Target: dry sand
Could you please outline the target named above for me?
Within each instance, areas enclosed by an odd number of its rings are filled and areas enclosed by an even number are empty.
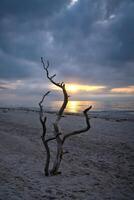
[[[74,199],[79,200],[134,200],[134,124],[133,120],[117,120],[106,118],[109,120],[98,118],[91,118],[91,129],[87,132],[81,135],[70,138],[65,144],[65,151],[68,152],[64,156],[60,169],[62,173],[61,175],[50,177],[45,177],[43,171],[45,159],[45,152],[40,138],[41,134],[41,128],[38,117],[38,113],[34,112],[12,110],[7,112],[1,109],[0,112],[0,200],[33,200],[37,199],[42,200],[70,200]],[[67,132],[84,126],[83,117],[77,116],[66,115],[62,118],[61,125],[63,131]],[[51,132],[51,124],[56,114],[47,114],[49,122],[48,124],[48,132]],[[53,144],[52,152],[56,151]]]

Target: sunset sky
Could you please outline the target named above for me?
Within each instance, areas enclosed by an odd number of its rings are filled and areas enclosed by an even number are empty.
[[[67,83],[66,87],[70,95],[76,100],[84,99],[89,100],[94,97],[96,98],[110,96],[134,96],[134,0],[22,0],[1,0],[0,3],[0,105],[17,104],[15,105],[30,103],[36,105],[42,94],[48,90],[52,90],[51,100],[57,98],[57,94],[61,95],[59,91],[53,86],[47,80],[40,61],[41,56],[50,61],[50,74],[57,74],[55,80]]]

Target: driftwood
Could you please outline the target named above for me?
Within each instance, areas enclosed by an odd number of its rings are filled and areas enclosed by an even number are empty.
[[[67,105],[69,97],[66,90],[64,82],[58,83],[54,81],[54,77],[57,75],[55,74],[51,76],[50,75],[48,70],[49,66],[49,61],[45,62],[43,58],[41,56],[41,62],[46,73],[46,75],[50,82],[61,89],[63,93],[64,98],[63,103],[57,114],[57,115],[56,119],[53,124],[54,136],[47,139],[46,138],[47,129],[46,128],[46,122],[47,118],[48,117],[44,116],[43,107],[43,105],[42,105],[46,96],[50,93],[50,91],[46,92],[39,103],[39,107],[40,109],[39,114],[40,120],[42,127],[43,130],[42,135],[41,137],[46,151],[46,156],[45,169],[44,169],[46,177],[47,176],[56,175],[60,173],[58,170],[59,170],[60,164],[63,157],[63,146],[67,138],[74,135],[80,134],[89,130],[90,129],[90,125],[89,118],[87,112],[93,107],[91,106],[89,107],[84,110],[83,113],[85,117],[86,123],[86,127],[80,130],[73,131],[64,135],[60,132],[59,128],[59,124],[60,120],[63,115],[65,109]],[[51,156],[50,155],[50,149],[48,143],[53,140],[55,140],[57,144],[57,151],[55,156],[55,160],[53,164],[52,169],[49,168]]]

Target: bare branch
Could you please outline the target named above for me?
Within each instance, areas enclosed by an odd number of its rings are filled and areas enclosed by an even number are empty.
[[[45,98],[50,92],[49,90],[48,92],[47,92],[43,95],[42,99],[39,103],[39,106],[43,106],[40,104],[42,104]]]
[[[44,118],[43,113],[43,106],[42,104],[45,98],[50,92],[51,91],[49,91],[45,93],[42,98],[40,102],[39,101],[40,112],[39,110],[40,121],[42,125],[43,130],[42,135],[41,137],[46,150],[46,162],[44,172],[45,170],[45,175],[48,176],[49,174],[49,170],[50,156],[50,152],[48,144],[48,142],[49,141],[45,140],[46,132],[46,123],[47,117],[45,116]]]
[[[50,141],[55,140],[58,135],[61,135],[61,133],[60,133],[56,135],[56,137],[49,138],[44,141],[48,143]]]
[[[40,102],[39,101],[40,112],[39,110],[40,121],[42,125],[43,129],[43,134],[45,137],[46,129],[46,125],[45,127],[46,119],[47,119],[45,116],[43,120],[43,105],[42,104],[45,98],[50,92],[51,91],[49,91],[45,93],[42,98]]]
[[[46,72],[47,77],[50,81],[52,83],[58,87],[60,87],[62,89],[64,96],[64,101],[62,106],[58,113],[58,119],[59,121],[62,114],[63,114],[64,110],[65,109],[68,102],[68,96],[65,88],[65,84],[62,82],[63,83],[58,83],[53,80],[53,78],[57,75],[55,74],[51,76],[50,77],[48,69],[49,65],[49,63],[47,60],[47,66],[45,63],[42,57],[41,56],[41,61],[43,65],[43,67]]]
[[[61,134],[59,130],[58,123],[59,122],[56,122],[53,124],[56,137],[57,145],[57,151],[55,161],[54,161],[52,169],[50,173],[54,175],[59,174],[58,171],[58,170],[60,166],[61,160],[62,160],[63,150],[62,139],[60,138],[60,134]]]
[[[42,56],[41,58],[41,61],[43,65],[44,70],[46,71],[47,77],[50,81],[52,83],[58,87],[60,87],[62,90],[64,96],[64,100],[62,105],[58,113],[58,116],[56,122],[57,124],[60,119],[67,105],[68,101],[68,97],[69,97],[66,90],[64,82],[58,83],[53,80],[53,78],[57,75],[55,74],[51,76],[50,77],[48,69],[49,65],[49,64],[48,60],[46,65]]]
[[[87,112],[93,107],[91,106],[87,108],[83,111],[83,113],[85,117],[86,123],[87,126],[85,128],[78,130],[72,132],[65,135],[63,138],[62,142],[64,143],[67,138],[74,135],[79,134],[80,134],[89,130],[90,129],[90,125],[89,118]]]
[[[57,83],[52,79],[57,75],[55,74],[51,76],[50,77],[48,69],[49,67],[49,61],[47,61],[46,65],[42,56],[41,58],[41,61],[44,69],[46,72],[47,77],[50,81],[52,83],[57,86],[61,88],[62,87],[60,83]]]
[[[62,116],[65,109],[67,105],[68,101],[68,97],[69,97],[66,90],[65,85],[66,84],[62,84],[62,89],[64,97],[64,100],[62,105],[58,113],[57,122],[59,121]]]
[[[50,77],[52,79],[57,75],[55,74]]]
[[[42,98],[40,102],[39,101],[40,113],[42,119],[43,116],[43,105],[42,104],[45,98],[50,92],[51,91],[49,91],[45,93]]]
[[[65,88],[65,86],[64,82],[58,83],[53,80],[53,78],[57,75],[55,74],[51,76],[50,77],[48,69],[49,67],[49,61],[47,61],[46,65],[42,56],[41,58],[41,61],[43,65],[43,67],[46,72],[47,77],[50,81],[52,83],[58,87],[60,87],[62,89],[64,97],[64,101],[58,113],[58,117],[57,120],[59,121],[65,109],[68,102],[68,97],[69,97]]]

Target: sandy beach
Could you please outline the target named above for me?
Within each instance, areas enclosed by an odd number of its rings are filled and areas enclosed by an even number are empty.
[[[99,115],[91,115],[91,129],[87,132],[71,138],[66,141],[64,148],[66,152],[62,161],[60,169],[62,173],[59,175],[51,177],[46,177],[43,172],[45,160],[45,151],[40,137],[42,132],[41,125],[40,125],[38,113],[24,110],[11,110],[1,109],[0,112],[0,200],[33,200],[37,199],[42,200],[70,200],[74,199],[79,200],[130,200],[134,199],[134,119],[132,114],[131,118],[127,117],[123,118],[107,117],[101,114]],[[61,128],[65,133],[71,130],[75,130],[85,126],[85,122],[83,116],[65,115],[61,121]],[[47,113],[48,121],[47,123],[48,131],[51,135],[51,124],[55,118],[55,114]],[[52,143],[52,155],[55,151],[55,144]]]

